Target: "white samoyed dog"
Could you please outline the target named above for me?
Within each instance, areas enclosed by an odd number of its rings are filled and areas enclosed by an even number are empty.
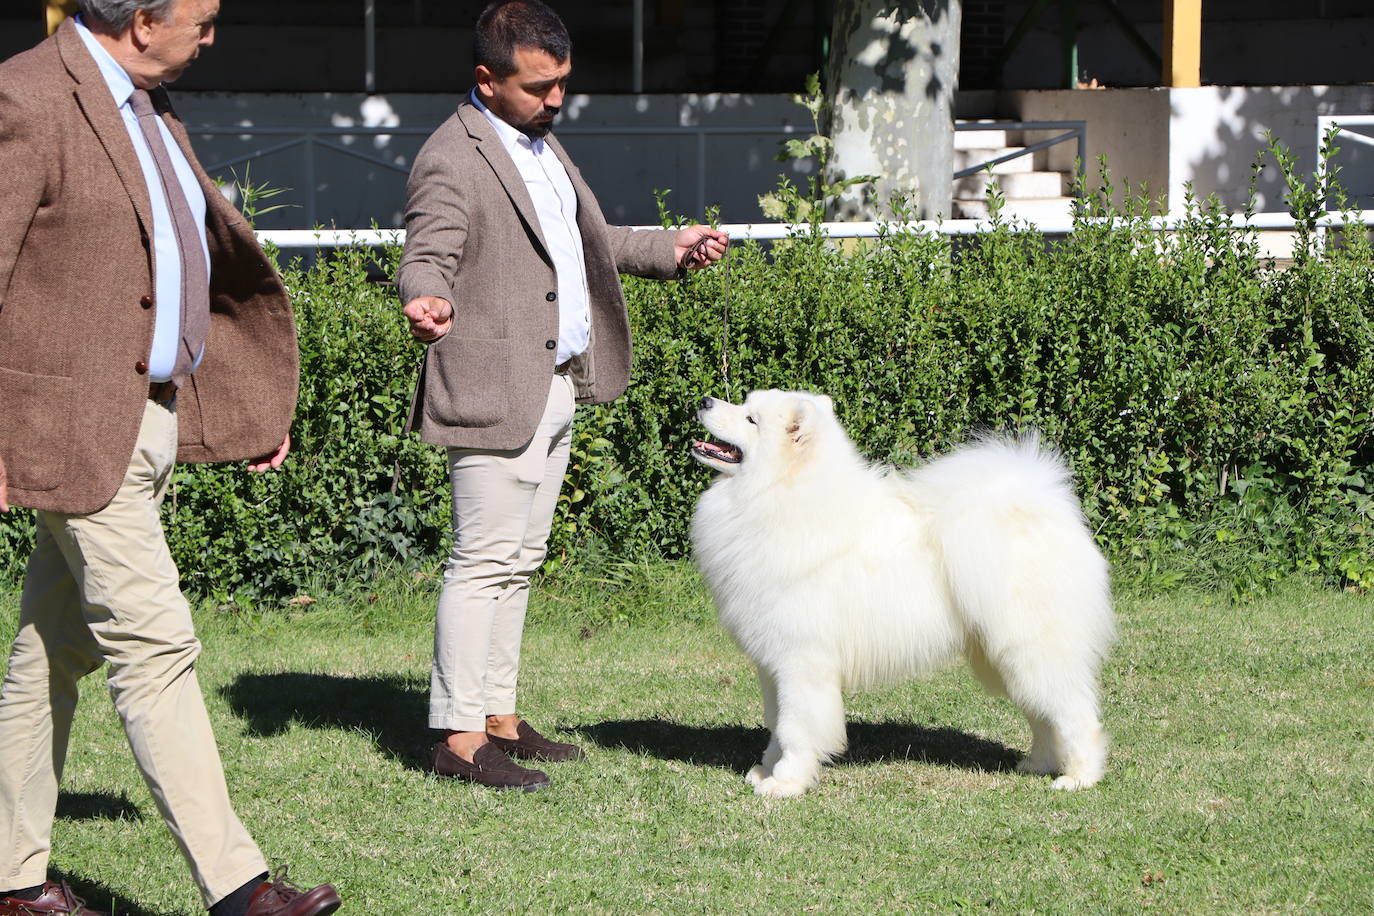
[[[818,785],[820,767],[847,747],[842,692],[913,676],[963,655],[988,690],[1009,696],[1031,723],[1032,748],[1017,768],[1023,772],[1058,775],[1051,787],[1070,790],[1091,787],[1103,777],[1108,744],[1099,717],[1098,673],[1115,634],[1107,567],[1087,528],[1064,461],[1033,437],[985,438],[913,470],[876,467],[863,460],[835,417],[830,397],[795,392],[756,391],[741,406],[706,397],[697,415],[716,442],[694,442],[693,456],[720,474],[699,499],[691,525],[695,559],[712,593],[721,622],[756,666],[770,739],[762,759],[745,777],[761,796],[797,796]]]

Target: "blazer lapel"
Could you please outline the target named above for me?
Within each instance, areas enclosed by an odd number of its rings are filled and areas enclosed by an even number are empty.
[[[476,149],[488,162],[523,221],[538,243],[540,255],[549,263],[553,264],[537,216],[535,208],[524,181],[499,135],[483,113],[466,99],[458,108],[457,113],[469,134],[476,142]]]
[[[550,134],[544,140],[563,165],[577,197],[577,222],[583,245],[586,263],[589,268],[600,259],[610,257],[605,221],[594,195],[577,168],[559,142]]]
[[[139,162],[121,115],[115,106],[109,89],[95,62],[86,48],[71,19],[62,22],[57,34],[59,53],[69,73],[78,85],[74,94],[85,117],[108,155],[145,231],[152,236],[151,204]]]

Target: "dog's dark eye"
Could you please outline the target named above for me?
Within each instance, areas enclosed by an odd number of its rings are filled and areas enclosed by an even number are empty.
[[[747,415],[746,418],[748,422],[752,425],[757,425],[756,420],[751,416]]]

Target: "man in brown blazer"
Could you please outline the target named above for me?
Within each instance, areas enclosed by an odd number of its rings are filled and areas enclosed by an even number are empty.
[[[408,182],[407,239],[396,282],[415,337],[430,342],[409,423],[425,441],[448,447],[453,500],[454,542],[438,604],[429,723],[445,737],[434,749],[435,772],[500,788],[540,789],[550,784],[546,775],[509,759],[564,760],[582,756],[574,745],[547,740],[517,714],[515,700],[520,646],[530,578],[542,563],[570,448],[574,405],[607,402],[625,391],[632,348],[619,272],[663,279],[720,260],[729,242],[724,232],[700,225],[680,230],[637,231],[607,225],[591,190],[550,131],[571,69],[571,42],[561,19],[539,0],[498,0],[483,11],[475,31],[476,86],[418,154]]]
[[[176,78],[213,39],[219,0],[80,0],[81,14],[36,47],[0,64],[0,392],[0,511],[14,504],[36,509],[36,544],[27,564],[18,629],[0,696],[0,915],[90,912],[64,883],[46,881],[51,831],[80,679],[101,665],[138,765],[214,916],[315,916],[337,910],[339,897],[328,884],[306,892],[268,874],[264,858],[234,813],[194,669],[200,647],[158,517],[175,462],[250,460],[252,470],[275,469],[287,454],[299,374],[295,330],[286,290],[246,224],[202,171],[161,84]]]

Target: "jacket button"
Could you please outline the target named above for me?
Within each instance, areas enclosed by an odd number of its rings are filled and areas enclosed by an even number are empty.
[[[546,301],[550,302],[554,302],[557,297],[556,292],[551,291],[546,294]]]
[[[145,309],[151,308],[154,303],[153,297],[149,295],[143,295],[140,300],[140,305]]]
[[[556,348],[557,344],[556,340],[547,340],[545,344],[546,349],[550,350],[554,350]]]
[[[148,364],[144,361],[140,360],[135,363],[134,368],[136,372],[141,375],[146,374],[148,370]]]

